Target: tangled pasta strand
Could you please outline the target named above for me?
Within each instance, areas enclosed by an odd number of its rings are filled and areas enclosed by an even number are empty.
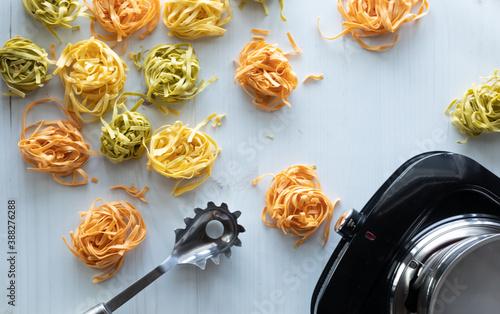
[[[289,232],[294,236],[303,237],[294,244],[297,247],[310,237],[325,220],[327,221],[324,235],[325,239],[324,246],[328,239],[330,226],[334,208],[339,201],[338,198],[333,204],[329,199],[321,190],[322,189],[313,166],[305,165],[299,165],[290,167],[275,176],[271,174],[266,174],[254,180],[253,183],[255,185],[263,178],[269,175],[273,176],[270,186],[266,194],[266,203],[262,215],[262,220],[267,226],[279,228],[286,234]],[[266,213],[273,220],[270,223],[266,218]]]
[[[176,121],[173,125],[166,125],[155,131],[152,137],[149,150],[147,152],[148,158],[148,162],[147,166],[148,170],[154,169],[162,175],[181,180],[176,184],[173,194],[176,196],[196,188],[210,176],[213,170],[213,166],[219,152],[217,144],[212,138],[198,130],[218,115],[215,112],[202,122],[197,125],[194,129],[189,128],[180,121]],[[183,180],[190,179],[203,176],[201,180],[181,186],[180,185]]]
[[[94,20],[91,21],[91,32],[94,37],[109,41],[116,41],[115,45],[125,39],[121,54],[124,54],[126,50],[126,42],[131,35],[146,25],[145,31],[137,38],[142,39],[151,34],[158,24],[160,17],[160,4],[159,0],[92,0],[93,7],[87,4],[87,0],[83,1],[93,15],[98,23],[107,31],[115,35],[112,36],[104,36],[96,33],[94,27]]]
[[[132,204],[122,201],[108,203],[100,198],[93,202],[88,212],[80,212],[81,223],[74,233],[70,231],[71,247],[63,235],[63,239],[69,250],[86,265],[94,268],[105,269],[94,277],[93,283],[101,282],[107,279],[120,269],[126,254],[140,243],[145,238],[147,230],[145,224],[139,211]],[[96,208],[95,203],[102,200],[105,204]]]
[[[77,0],[22,0],[24,9],[32,18],[41,23],[61,42],[61,40],[52,27],[59,26],[67,28],[72,28],[71,23],[79,16],[88,16],[83,13],[87,8],[81,6]]]
[[[133,197],[137,198],[146,203],[148,203],[148,202],[145,197],[145,195],[149,189],[150,188],[146,186],[141,190],[139,190],[136,186],[132,185],[129,187],[122,185],[115,185],[117,186],[113,186],[109,189],[122,189],[128,194]]]
[[[115,105],[113,112],[113,116],[109,124],[101,117],[103,125],[100,141],[101,141],[101,153],[109,160],[115,163],[130,159],[138,159],[145,150],[150,141],[152,132],[152,127],[150,122],[145,115],[135,111],[145,101],[142,99],[136,104],[132,110],[128,111],[124,104],[126,99],[122,99],[123,102]],[[118,108],[125,110],[122,114],[118,114]]]
[[[0,52],[0,73],[9,88],[10,92],[5,94],[10,95],[17,95],[24,98],[26,94],[42,86],[50,80],[52,76],[47,74],[49,64],[51,63],[45,50],[37,45],[29,39],[16,36],[6,42]]]
[[[264,38],[259,36],[254,36],[255,40],[247,44],[242,50],[239,55],[239,62],[235,77],[235,85],[237,80],[248,95],[254,99],[252,103],[260,109],[267,111],[273,111],[281,108],[286,105],[290,107],[291,105],[288,101],[288,97],[298,84],[297,75],[292,70],[285,53],[274,44],[267,44]],[[295,44],[288,32],[288,36],[296,52],[300,54],[301,50]]]
[[[194,39],[205,36],[210,35],[218,36],[223,35],[226,30],[221,27],[232,19],[230,5],[228,0],[206,0],[202,1],[196,0],[166,0],[163,16],[163,23],[172,31],[167,35],[171,36],[175,34],[179,37],[187,39]]]
[[[81,168],[87,161],[90,155],[98,155],[98,153],[89,150],[90,146],[84,140],[78,129],[77,123],[70,114],[57,99],[51,98],[36,101],[30,104],[24,112],[22,120],[22,126],[21,139],[18,145],[24,160],[35,167],[27,169],[52,174],[53,178],[58,182],[65,185],[82,185],[87,183],[88,177],[86,173]],[[49,102],[50,101],[56,102],[63,111],[68,119],[68,121],[61,120],[47,121],[41,121],[25,127],[25,119],[28,112],[39,103]],[[63,181],[59,176],[65,176],[73,174],[72,182]],[[30,128],[36,128],[27,138],[26,134]],[[82,180],[77,181],[77,175],[83,176]]]
[[[458,143],[466,143],[471,137],[478,136],[484,133],[500,132],[500,76],[498,76],[498,70],[496,70],[493,76],[488,78],[488,80],[478,85],[474,85],[463,94],[462,98],[453,100],[444,113],[451,115],[451,123],[462,133],[467,134],[467,138],[463,141],[458,141]],[[452,110],[454,106],[455,111]]]
[[[364,49],[371,50],[385,50],[395,45],[399,35],[396,35],[393,44],[382,46],[370,46],[363,42],[362,38],[393,33],[403,24],[409,22],[419,19],[428,13],[429,7],[427,0],[338,0],[337,7],[342,16],[347,20],[341,24],[346,28],[339,35],[329,38],[322,34],[323,37],[329,40],[333,40],[350,32],[353,37]],[[421,3],[416,14],[410,12],[419,2]],[[318,19],[318,30],[319,28],[319,17]],[[343,3],[346,2],[345,9]]]
[[[100,116],[104,115],[110,109],[113,102],[124,88],[125,81],[127,77],[125,73],[128,69],[124,62],[111,48],[101,41],[93,38],[82,41],[74,45],[68,44],[62,53],[56,64],[58,68],[54,71],[54,75],[58,73],[65,88],[65,104],[70,112],[74,112],[77,117],[87,122],[98,120]],[[82,113],[93,115],[96,117],[87,120],[82,118]]]
[[[217,79],[217,75],[204,83],[203,79],[197,87],[198,75],[200,68],[199,63],[194,50],[190,44],[162,44],[153,48],[145,57],[142,67],[146,86],[148,87],[147,98],[150,102],[156,98],[167,104],[176,104],[195,97],[207,86]],[[165,107],[163,110],[169,111]],[[162,104],[158,104],[162,108]]]

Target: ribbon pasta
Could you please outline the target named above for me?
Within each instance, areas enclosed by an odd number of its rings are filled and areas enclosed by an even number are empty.
[[[235,85],[237,80],[243,89],[254,99],[252,103],[259,109],[267,111],[273,111],[281,108],[286,105],[290,107],[291,105],[288,101],[288,97],[298,84],[297,75],[293,72],[289,63],[284,52],[274,44],[267,44],[264,38],[259,36],[254,36],[255,40],[247,44],[242,50],[239,55],[239,63],[235,75]],[[292,39],[290,33],[286,33],[291,43],[297,53],[301,52]]]
[[[87,122],[98,120],[103,115],[109,111],[113,102],[124,88],[125,81],[127,77],[125,73],[128,69],[124,62],[111,48],[101,41],[92,37],[91,39],[82,41],[74,45],[68,44],[57,61],[57,68],[54,74],[58,73],[65,89],[65,104],[70,112],[74,112],[77,117]],[[87,120],[82,118],[82,114],[88,114],[96,117]]]
[[[220,36],[224,34],[226,30],[221,27],[232,19],[229,0],[206,0],[202,1],[196,0],[166,0],[163,15],[163,22],[171,31],[168,35],[170,36],[175,35],[181,38],[188,39],[195,39],[201,37],[210,35],[215,36]]]
[[[149,150],[147,151],[148,159],[147,169],[153,169],[164,176],[181,180],[176,184],[173,194],[177,196],[183,193],[194,189],[207,179],[212,174],[214,163],[220,150],[214,140],[206,134],[198,130],[205,125],[212,119],[218,116],[215,112],[202,122],[192,129],[183,124],[181,121],[177,121],[172,125],[166,125],[155,131],[152,137]],[[203,177],[201,180],[181,186],[180,185],[183,180],[195,178],[196,177]]]
[[[347,20],[341,23],[346,28],[339,35],[329,38],[324,35],[320,32],[323,37],[329,40],[333,40],[346,34],[350,33],[353,37],[364,49],[371,50],[385,50],[395,45],[399,35],[396,35],[393,43],[385,46],[370,46],[363,42],[362,38],[393,33],[399,29],[404,23],[410,22],[419,19],[428,13],[429,7],[427,0],[337,0],[337,7],[342,16]],[[420,5],[416,14],[410,12],[420,1]],[[317,21],[319,27],[319,17]]]
[[[59,26],[67,28],[72,28],[71,23],[79,16],[86,16],[88,15],[83,13],[87,9],[81,6],[77,0],[22,0],[23,6],[25,10],[32,18],[41,23],[61,42],[61,40],[52,27]],[[74,29],[77,29],[75,25]]]
[[[329,238],[329,230],[333,214],[334,207],[339,202],[338,198],[333,204],[329,199],[321,190],[321,186],[317,177],[317,173],[314,171],[315,167],[307,165],[297,165],[286,169],[277,175],[266,174],[254,180],[253,183],[255,185],[265,177],[269,175],[273,176],[270,186],[266,194],[266,205],[262,213],[262,220],[266,225],[271,227],[280,228],[285,234],[290,233],[294,236],[303,237],[295,243],[295,248],[300,245],[315,232],[320,225],[326,220],[325,236],[324,246]],[[266,215],[270,217],[272,222],[267,220]]]
[[[28,39],[17,36],[6,42],[0,52],[0,73],[9,88],[10,92],[5,94],[10,95],[17,95],[24,98],[26,94],[42,86],[50,80],[52,76],[47,74],[49,64],[54,63],[49,60],[46,51]]]
[[[22,120],[22,126],[21,139],[18,145],[24,160],[34,166],[30,170],[53,174],[53,178],[61,184],[74,186],[86,184],[88,180],[88,176],[81,168],[87,161],[90,155],[98,155],[98,153],[89,150],[90,146],[84,140],[78,129],[77,123],[71,115],[57,99],[51,98],[33,102],[25,109]],[[37,105],[49,101],[56,102],[69,120],[42,121],[26,126],[25,121],[27,113]],[[72,182],[63,181],[60,177],[73,174]],[[27,131],[32,128],[36,129],[27,137]],[[78,175],[82,175],[83,179],[77,181]]]
[[[126,254],[142,242],[146,235],[147,229],[140,213],[134,206],[129,203],[122,201],[112,202],[108,203],[100,198],[92,203],[90,209],[86,212],[80,212],[81,223],[74,233],[70,231],[71,247],[63,235],[63,240],[70,251],[86,265],[94,268],[103,269],[102,272],[94,276],[94,283],[100,282],[107,279],[120,269]],[[104,205],[96,207],[97,201],[103,201]]]
[[[466,143],[471,137],[478,136],[484,133],[500,132],[500,76],[498,76],[498,70],[496,70],[493,76],[488,78],[486,81],[478,85],[474,85],[463,94],[462,98],[453,100],[446,110],[445,113],[450,115],[452,124],[462,133],[467,134],[467,138],[463,141],[457,143]]]
[[[92,0],[93,6],[88,5],[86,0],[83,1],[103,29],[115,35],[112,36],[105,36],[97,34],[94,27],[94,19],[91,23],[91,32],[94,37],[108,41],[116,41],[116,45],[124,39],[124,44],[121,52],[122,56],[126,50],[126,42],[131,35],[146,25],[144,32],[137,38],[142,39],[151,34],[158,24],[160,17],[160,4],[159,0]]]
[[[101,153],[109,160],[115,163],[130,159],[138,159],[143,153],[151,138],[152,128],[151,124],[146,116],[135,111],[144,101],[142,98],[129,112],[123,103],[115,104],[111,121],[108,124],[101,116],[101,120],[103,124],[100,141],[101,141]],[[118,115],[118,108],[126,111]]]

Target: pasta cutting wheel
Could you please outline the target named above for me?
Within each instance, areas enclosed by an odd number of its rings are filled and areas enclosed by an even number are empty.
[[[157,267],[113,298],[107,302],[99,304],[84,313],[85,314],[110,314],[162,275],[173,267],[180,264],[190,264],[198,266],[203,270],[205,268],[207,260],[210,259],[217,265],[219,264],[219,258],[222,253],[229,259],[231,255],[231,249],[232,245],[241,246],[241,242],[238,235],[246,230],[237,223],[237,219],[242,213],[238,211],[231,213],[225,203],[217,207],[213,202],[209,202],[206,209],[195,208],[194,211],[196,215],[192,218],[185,218],[186,229],[175,229],[175,244],[171,254]],[[217,230],[217,225],[222,227],[224,230]],[[219,235],[215,235],[218,231]]]

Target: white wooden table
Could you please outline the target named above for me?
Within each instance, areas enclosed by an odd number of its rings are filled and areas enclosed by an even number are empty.
[[[101,181],[77,187],[61,186],[48,175],[28,171],[18,148],[23,109],[32,101],[48,97],[63,99],[62,85],[58,77],[24,99],[0,96],[2,147],[0,153],[2,186],[0,195],[0,313],[80,313],[99,302],[108,300],[160,263],[172,250],[175,229],[183,226],[183,217],[194,215],[192,208],[205,206],[208,201],[226,202],[232,211],[240,210],[242,215],[239,221],[248,231],[240,236],[244,246],[233,249],[232,259],[222,258],[219,267],[209,262],[205,271],[187,265],[175,268],[122,307],[116,313],[308,313],[314,285],[340,237],[333,234],[325,248],[321,246],[323,226],[314,237],[298,248],[292,245],[297,239],[262,224],[261,216],[268,179],[254,187],[251,180],[264,173],[280,171],[298,163],[315,164],[324,190],[331,199],[342,198],[333,221],[348,207],[360,209],[382,183],[402,162],[416,154],[430,150],[448,150],[472,157],[494,172],[500,175],[500,134],[482,135],[461,146],[455,142],[464,138],[450,123],[444,112],[449,103],[482,77],[490,75],[500,66],[500,24],[497,20],[500,4],[497,0],[430,1],[430,13],[417,22],[402,26],[398,44],[385,52],[364,51],[349,35],[333,41],[326,41],[317,31],[316,19],[319,15],[322,30],[329,35],[340,33],[342,20],[334,1],[285,0],[286,23],[279,20],[279,1],[268,1],[270,15],[266,17],[258,4],[249,2],[242,11],[237,9],[238,1],[231,0],[233,18],[224,37],[191,40],[200,61],[202,79],[218,75],[218,80],[207,88],[195,99],[179,105],[180,115],[163,116],[153,108],[140,108],[150,117],[154,130],[178,119],[193,126],[214,112],[227,114],[220,128],[205,127],[205,131],[215,139],[222,149],[210,178],[196,190],[176,197],[170,194],[176,182],[146,169],[146,155],[135,161],[113,164],[101,156],[92,156],[83,170]],[[97,271],[82,264],[65,246],[61,239],[80,224],[78,211],[85,211],[96,198],[129,201],[140,209],[148,228],[147,239],[126,256],[123,266],[111,279],[98,284],[91,283]],[[289,30],[304,53],[288,58],[300,81],[309,74],[324,73],[325,79],[298,85],[290,98],[291,106],[272,113],[260,111],[251,104],[251,99],[233,81],[235,67],[233,63],[242,47],[251,40],[251,28],[270,29],[267,42],[278,43],[285,51],[292,50],[285,34]],[[0,12],[0,43],[18,35],[29,38],[48,50],[54,42],[58,56],[68,42],[74,43],[90,37],[89,19],[79,17],[80,31],[56,29],[65,43],[60,44],[44,27],[28,17],[19,0],[4,0]],[[16,200],[15,308],[8,305],[10,263],[7,245],[7,201]],[[161,22],[152,35],[139,42],[135,37],[129,40],[127,54],[162,43],[184,41],[167,35],[168,30]],[[111,185],[132,183],[138,187],[149,186],[148,206],[119,191],[109,189]],[[143,77],[126,57],[129,68],[125,91],[144,92]],[[99,150],[100,122],[84,125],[83,134],[93,150]],[[58,116],[55,110],[41,110],[28,116],[31,122]],[[7,92],[7,86],[1,81],[0,92]]]

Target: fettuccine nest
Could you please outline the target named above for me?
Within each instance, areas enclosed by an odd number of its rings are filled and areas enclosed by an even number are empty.
[[[101,41],[93,38],[81,41],[74,45],[68,44],[62,53],[56,64],[57,68],[54,74],[58,73],[65,88],[65,103],[69,111],[74,112],[79,119],[82,119],[82,114],[88,114],[96,117],[94,118],[83,120],[88,122],[97,120],[111,109],[113,103],[123,89],[127,77],[125,73],[128,69],[124,62],[111,48]]]
[[[6,42],[2,49],[0,49],[0,74],[11,92],[7,95],[17,95],[24,98],[26,94],[42,86],[50,80],[52,76],[47,74],[49,64],[52,63],[48,58],[46,51],[30,40],[16,36]]]
[[[220,27],[231,20],[231,8],[228,0],[206,0],[202,1],[196,0],[166,0],[163,16],[163,22],[171,31],[169,35],[176,35],[179,37],[187,39],[194,39],[205,36],[212,35],[223,35],[226,30]]]
[[[81,223],[74,233],[70,231],[71,247],[63,235],[63,240],[72,253],[86,265],[94,268],[103,269],[102,273],[95,275],[93,282],[100,282],[107,279],[115,273],[121,266],[127,253],[141,243],[146,235],[147,229],[140,213],[134,206],[129,203],[122,201],[108,203],[102,199],[98,199],[92,203],[90,209],[86,212],[80,212]],[[102,200],[105,204],[96,208],[95,203]]]

